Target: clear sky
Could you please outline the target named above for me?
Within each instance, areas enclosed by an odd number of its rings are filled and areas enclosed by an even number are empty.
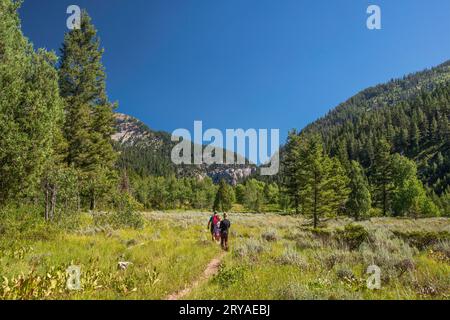
[[[202,0],[25,0],[20,12],[24,32],[36,46],[58,51],[66,30],[66,8],[72,3],[88,10],[99,32],[105,52],[104,59],[108,77],[107,86],[109,97],[120,104],[119,111],[139,118],[152,128],[171,132],[178,128],[193,129],[193,120],[202,120],[206,128],[279,128],[283,143],[289,129],[294,128],[300,129],[362,89],[403,75],[439,64],[450,58],[450,0],[443,0]],[[382,12],[382,30],[371,31],[366,28],[366,9],[371,4],[380,5]]]

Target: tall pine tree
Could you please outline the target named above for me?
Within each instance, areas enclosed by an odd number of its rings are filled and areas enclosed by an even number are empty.
[[[392,165],[391,146],[386,140],[382,139],[376,144],[374,162],[371,168],[371,180],[373,188],[373,196],[377,207],[381,209],[384,216],[385,216],[390,212],[393,187],[393,172]]]
[[[61,50],[62,56],[59,73],[61,94],[65,102],[66,118],[64,134],[68,142],[67,164],[80,170],[84,188],[84,194],[88,199],[91,210],[95,209],[97,198],[107,191],[114,177],[114,167],[116,156],[112,145],[111,136],[114,131],[114,117],[113,110],[116,106],[109,102],[106,92],[105,71],[101,61],[103,53],[97,33],[87,12],[83,10],[80,29],[75,29],[67,33]]]

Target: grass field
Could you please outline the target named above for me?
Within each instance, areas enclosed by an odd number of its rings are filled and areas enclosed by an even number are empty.
[[[442,218],[411,220],[382,218],[356,223],[346,219],[335,219],[324,221],[320,229],[312,230],[309,219],[271,214],[231,214],[230,252],[223,255],[218,245],[211,242],[206,226],[209,215],[205,213],[172,212],[145,213],[146,223],[143,230],[113,230],[104,226],[95,226],[87,214],[69,231],[43,224],[31,227],[22,220],[0,229],[0,299],[165,299],[172,294],[189,287],[182,299],[450,299],[450,220]],[[77,291],[67,290],[66,285],[68,277],[66,270],[72,264],[80,267],[82,289]],[[381,268],[381,289],[369,290],[366,283],[370,275],[366,273],[367,267],[374,264]],[[210,262],[217,257],[222,258],[216,274],[202,279],[203,272]],[[125,269],[119,267],[118,262],[130,262]]]

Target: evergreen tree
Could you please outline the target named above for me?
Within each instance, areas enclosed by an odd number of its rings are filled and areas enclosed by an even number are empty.
[[[235,196],[234,191],[232,187],[226,183],[226,181],[222,179],[219,184],[219,186],[214,203],[214,205],[213,209],[216,211],[220,211],[224,212],[229,211],[232,207],[232,206],[235,201]]]
[[[95,208],[96,199],[106,192],[110,187],[115,177],[113,169],[116,158],[116,154],[113,149],[111,137],[114,131],[114,117],[113,110],[116,106],[109,102],[106,94],[105,73],[101,60],[103,52],[95,29],[87,12],[83,11],[81,19],[81,28],[73,30],[67,33],[61,50],[62,56],[60,68],[60,90],[65,102],[66,118],[64,133],[68,143],[67,163],[81,171],[84,189],[84,193],[88,198],[91,211]]]
[[[301,140],[296,131],[294,130],[289,133],[288,138],[283,155],[282,164],[282,176],[283,178],[282,183],[294,207],[296,215],[299,213],[300,199],[300,195],[299,193],[301,181],[299,181],[299,171],[300,167],[299,163],[300,159],[300,148]]]
[[[350,178],[350,190],[349,198],[347,203],[347,207],[351,216],[357,221],[361,218],[367,215],[371,207],[371,197],[369,189],[369,185],[367,179],[364,174],[362,167],[355,161],[351,161]]]
[[[337,215],[338,214],[345,213],[346,209],[346,204],[350,191],[349,186],[350,180],[348,176],[346,171],[340,161],[336,158],[331,158],[331,166],[329,174],[329,186],[333,192],[328,200],[330,208],[332,213]]]
[[[373,187],[373,192],[375,203],[382,211],[385,217],[390,211],[391,198],[393,187],[392,183],[393,177],[392,163],[391,148],[390,144],[385,140],[383,139],[377,142],[374,162],[371,171],[371,179]]]
[[[314,228],[318,228],[319,219],[319,215],[323,215],[331,213],[333,208],[330,205],[329,199],[334,196],[330,181],[330,174],[332,166],[331,159],[325,155],[320,137],[315,135],[306,141],[305,146],[301,149],[300,156],[300,167],[298,179],[302,182],[300,189],[300,196],[302,199],[302,211],[308,214],[312,214]]]

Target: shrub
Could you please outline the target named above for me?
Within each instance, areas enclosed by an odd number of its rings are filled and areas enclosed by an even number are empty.
[[[339,279],[342,280],[350,282],[356,281],[356,278],[354,274],[350,269],[342,268],[338,270],[337,270],[336,274]]]
[[[265,231],[261,236],[263,239],[269,242],[274,242],[278,240],[278,235],[276,230],[275,229],[272,229]]]
[[[313,300],[317,299],[317,296],[313,293],[305,286],[298,283],[290,283],[285,286],[279,289],[277,293],[278,299],[283,300]]]
[[[255,239],[252,238],[248,239],[244,242],[239,244],[235,247],[233,251],[233,255],[236,257],[242,258],[248,256],[254,257],[260,254],[266,250],[266,247],[262,241]]]
[[[365,264],[368,265],[374,264],[378,266],[383,270],[382,275],[382,279],[387,282],[392,278],[396,277],[410,269],[410,265],[405,261],[414,261],[414,255],[418,252],[402,240],[394,236],[392,232],[384,228],[382,229],[377,229],[372,235],[370,244],[366,243],[360,246],[359,251]]]
[[[350,224],[345,226],[344,230],[337,230],[336,232],[337,238],[348,246],[350,250],[354,250],[358,249],[363,242],[367,241],[369,237],[369,233],[363,226]]]
[[[432,251],[439,254],[439,260],[446,261],[450,261],[450,241],[440,241],[440,242],[434,245],[432,249],[434,249]]]
[[[223,265],[222,264],[219,268],[219,272],[215,278],[214,277],[214,282],[218,283],[221,287],[227,287],[232,285],[241,281],[243,281],[245,274],[244,269],[242,266],[238,266],[229,268],[227,268]]]
[[[327,242],[331,240],[333,236],[333,235],[332,231],[322,228],[316,228],[311,230],[312,233],[315,237],[323,242]]]
[[[115,210],[113,213],[94,213],[94,220],[96,225],[109,225],[115,228],[119,228],[126,227],[130,228],[139,229],[144,226],[144,219],[140,212],[142,210],[142,206],[128,193],[120,193],[122,194],[117,194],[113,202]]]
[[[321,243],[316,239],[310,238],[298,238],[296,242],[296,247],[301,250],[308,249],[317,249],[322,247]]]
[[[423,250],[427,248],[437,244],[443,241],[450,241],[450,233],[446,231],[437,232],[423,231],[412,231],[410,232],[394,231],[394,234],[408,242],[411,245],[421,250]]]
[[[300,268],[304,270],[308,268],[308,264],[298,253],[295,249],[291,248],[287,248],[283,254],[279,257],[276,260],[277,263],[284,265],[293,265]]]

